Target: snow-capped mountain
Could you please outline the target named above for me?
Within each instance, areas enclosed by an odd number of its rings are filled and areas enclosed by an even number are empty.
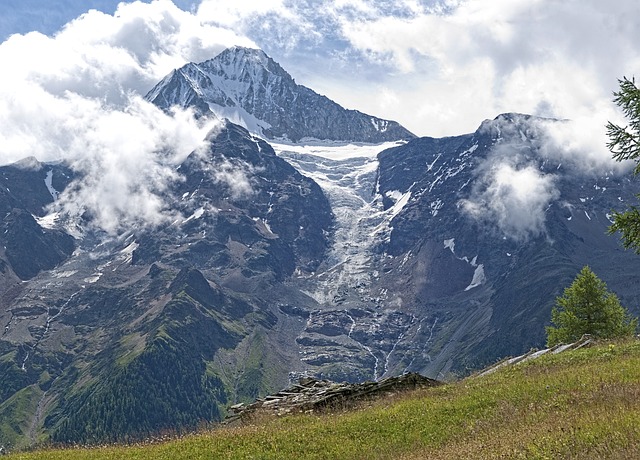
[[[43,164],[32,158],[0,168],[0,373],[0,445],[27,445],[45,437],[62,442],[129,440],[163,430],[189,428],[220,419],[229,405],[266,394],[303,375],[353,381],[376,379],[414,370],[439,379],[542,345],[553,301],[587,263],[635,314],[640,300],[640,287],[633,276],[637,255],[621,249],[615,237],[606,235],[610,211],[634,199],[634,185],[623,171],[585,166],[554,143],[549,129],[564,122],[508,113],[486,121],[474,133],[440,139],[411,137],[398,125],[376,144],[301,139],[307,135],[323,139],[344,139],[339,129],[300,116],[308,108],[339,107],[310,91],[294,85],[288,75],[262,52],[236,47],[201,65],[191,64],[169,76],[150,95],[155,104],[199,107],[203,115],[218,103],[203,97],[214,94],[222,102],[266,121],[266,114],[281,114],[281,124],[261,124],[267,134],[289,138],[269,141],[228,120],[210,132],[204,145],[171,170],[177,177],[162,193],[172,220],[110,236],[93,229],[91,213],[83,213],[71,226],[50,207],[83,178],[66,164]],[[383,133],[368,115],[350,113],[365,124],[371,135]]]
[[[228,119],[268,138],[285,138],[296,142],[304,137],[331,140],[375,143],[416,137],[396,122],[382,119],[353,110],[349,110],[303,86],[297,84],[283,68],[261,50],[241,47],[231,47],[214,58],[201,63],[190,63],[170,73],[147,94],[146,98],[165,110],[174,105],[194,108],[200,115],[215,114]]]

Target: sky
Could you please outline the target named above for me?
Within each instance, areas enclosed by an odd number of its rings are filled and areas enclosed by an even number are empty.
[[[145,77],[133,83],[125,79],[120,83],[144,94],[157,79],[191,59],[205,60],[232,43],[261,47],[301,83],[345,106],[399,122],[418,135],[442,136],[474,131],[483,120],[507,111],[570,119],[593,118],[594,113],[602,114],[598,122],[613,117],[612,94],[620,77],[634,75],[640,63],[640,47],[635,36],[640,27],[640,3],[634,0],[603,2],[599,0],[269,0],[157,0],[128,5],[112,0],[3,0],[0,4],[0,40],[37,30],[56,42],[55,53],[70,53],[83,44],[100,54],[103,43],[125,48],[145,69]],[[34,60],[39,56],[28,51],[19,59]],[[74,43],[62,43],[64,35],[73,36]],[[52,65],[51,73],[63,71],[60,64]]]
[[[120,3],[109,0],[0,0],[0,165],[32,155],[43,161],[66,159],[86,174],[87,186],[65,194],[68,208],[93,200],[96,208],[105,207],[104,226],[120,213],[123,226],[139,215],[162,220],[166,211],[157,197],[173,176],[173,166],[201,144],[204,132],[212,127],[193,124],[187,112],[162,113],[141,99],[168,72],[191,61],[202,62],[234,44],[261,48],[284,67],[296,80],[346,107],[399,122],[417,135],[439,137],[474,132],[482,121],[509,111],[570,120],[556,135],[557,145],[596,161],[607,158],[605,127],[606,121],[625,122],[611,99],[621,77],[633,77],[640,67],[640,46],[636,37],[640,27],[640,3],[636,0],[397,0],[152,0]],[[97,203],[116,189],[131,211],[114,199],[112,204]],[[135,181],[123,179],[123,165]],[[134,194],[138,200],[124,199]]]

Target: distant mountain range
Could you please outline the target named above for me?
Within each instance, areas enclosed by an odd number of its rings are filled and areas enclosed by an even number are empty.
[[[68,164],[44,164],[32,158],[0,168],[0,434],[0,444],[12,449],[50,439],[56,442],[128,441],[164,430],[188,430],[204,422],[219,420],[232,403],[253,400],[305,375],[354,382],[417,371],[435,379],[464,373],[507,355],[516,355],[542,344],[553,301],[587,263],[636,315],[640,292],[634,269],[638,256],[622,250],[615,237],[606,235],[610,213],[634,199],[635,187],[625,174],[582,168],[550,143],[546,127],[562,122],[508,113],[484,122],[474,133],[440,139],[415,137],[398,124],[346,109],[296,84],[284,70],[261,51],[235,47],[202,64],[189,64],[165,77],[146,97],[162,108],[193,107],[198,117],[230,116],[244,127],[225,119],[206,139],[207,149],[194,152],[175,169],[180,179],[163,192],[163,199],[178,217],[170,223],[133,229],[115,237],[94,229],[90,212],[71,222],[50,207],[83,177]]]

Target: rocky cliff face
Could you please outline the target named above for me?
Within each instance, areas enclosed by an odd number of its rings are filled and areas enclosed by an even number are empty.
[[[53,268],[70,256],[75,247],[74,238],[57,229],[51,228],[42,219],[44,215],[44,208],[55,200],[59,191],[69,183],[72,174],[69,169],[59,165],[45,165],[32,158],[28,158],[20,162],[0,169],[0,213],[4,216],[0,228],[0,286],[7,286],[17,278],[24,281],[33,278],[42,270]]]
[[[396,122],[378,118],[353,110],[346,110],[326,97],[320,95],[308,88],[297,84],[287,72],[261,50],[233,46],[212,59],[198,64],[191,63],[172,72],[150,91],[146,98],[160,107],[167,109],[174,105],[194,108],[199,115],[215,114],[227,118],[269,138],[286,138],[295,142],[306,137],[321,139],[360,142],[383,142],[416,137]]]

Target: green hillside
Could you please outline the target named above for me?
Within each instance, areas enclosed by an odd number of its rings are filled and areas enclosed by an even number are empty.
[[[302,415],[256,421],[254,426],[216,430],[175,440],[123,447],[105,447],[90,449],[51,450],[10,455],[8,459],[74,460],[79,459],[407,459],[470,459],[501,458],[546,459],[566,458],[597,459],[610,458],[617,459],[640,458],[640,342],[634,341],[608,343],[550,356],[545,355],[535,360],[504,368],[488,376],[468,378],[459,382],[385,399],[355,410],[324,415]]]

